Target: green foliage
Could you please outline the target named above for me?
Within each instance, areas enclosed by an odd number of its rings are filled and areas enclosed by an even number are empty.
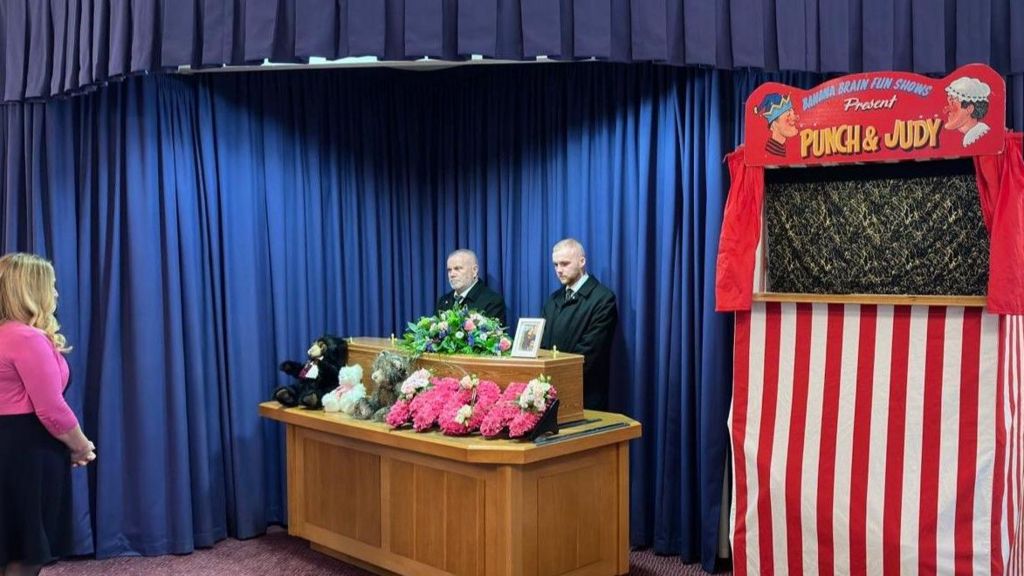
[[[426,316],[409,325],[399,345],[403,350],[415,354],[427,353],[496,356],[508,354],[512,344],[504,328],[496,319],[487,317],[476,311],[459,308],[442,311],[438,316]]]

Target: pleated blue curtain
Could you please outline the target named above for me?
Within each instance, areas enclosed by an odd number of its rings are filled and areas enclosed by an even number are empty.
[[[75,473],[79,552],[100,555],[185,552],[228,535],[251,536],[286,518],[281,435],[278,425],[259,420],[255,406],[286,378],[275,370],[281,359],[301,358],[310,340],[325,331],[346,335],[399,335],[405,322],[428,312],[445,286],[443,259],[452,248],[471,247],[479,253],[485,282],[505,295],[513,325],[518,317],[538,315],[545,298],[558,285],[550,266],[550,246],[561,237],[576,236],[587,246],[590,271],[618,293],[621,321],[614,347],[613,406],[645,423],[645,436],[633,450],[632,540],[714,566],[725,459],[731,317],[713,313],[713,267],[724,189],[721,155],[733,146],[726,133],[723,73],[647,66],[552,65],[420,74],[381,70],[137,78],[74,100],[4,106],[0,251],[32,250],[54,258],[61,297],[60,317],[76,350],[70,356],[75,382],[68,395],[100,449],[98,465]]]
[[[210,67],[256,63],[269,59],[279,62],[302,62],[314,57],[372,56],[382,60],[416,60],[425,57],[459,61],[473,56],[530,61],[540,56],[564,60],[598,59],[602,61],[736,69],[782,70],[827,73],[896,70],[942,75],[966,63],[983,62],[1006,74],[1024,74],[1024,36],[1012,32],[1024,28],[1024,5],[1016,0],[660,0],[52,0],[46,1],[3,0],[0,4],[0,85],[3,101],[46,98],[89,91],[109,81],[140,73],[173,70],[179,66]]]
[[[6,183],[0,208],[5,235],[0,251],[29,250],[48,255],[56,264],[61,301],[59,316],[75,348],[69,357],[73,375],[68,397],[103,456],[102,463],[76,474],[77,552],[100,555],[179,553],[210,544],[230,533],[252,534],[266,526],[267,518],[281,518],[279,450],[274,429],[235,422],[249,419],[259,392],[244,396],[249,387],[241,377],[231,386],[232,370],[249,362],[247,354],[229,359],[224,353],[224,315],[215,308],[223,301],[219,238],[228,232],[216,226],[218,209],[202,186],[203,158],[194,154],[195,101],[189,91],[173,84],[141,80],[90,98],[27,107],[42,120],[16,134],[18,105],[6,107]],[[11,181],[10,171],[20,163],[38,184],[26,189]],[[37,204],[45,209],[26,214],[16,207]],[[268,489],[264,476],[278,481]],[[256,320],[238,317],[255,328]]]

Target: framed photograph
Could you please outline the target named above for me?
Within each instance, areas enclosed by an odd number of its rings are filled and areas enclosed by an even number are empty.
[[[517,327],[511,352],[511,356],[516,357],[537,357],[542,339],[545,323],[545,319],[541,318],[520,318]]]

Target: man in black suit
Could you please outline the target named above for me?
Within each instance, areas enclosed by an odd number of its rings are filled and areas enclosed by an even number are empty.
[[[618,320],[615,294],[586,272],[586,258],[583,246],[577,240],[569,238],[556,243],[552,251],[552,259],[556,275],[563,287],[551,294],[543,308],[543,316],[546,322],[542,343],[542,348],[551,349],[554,345],[561,351],[584,355],[584,407],[589,409],[608,410],[610,348]]]
[[[479,281],[477,257],[472,250],[460,249],[452,252],[447,259],[447,275],[452,291],[447,293],[438,300],[436,309],[437,313],[458,306],[478,311],[486,316],[498,319],[502,326],[506,326],[506,307],[502,296]]]

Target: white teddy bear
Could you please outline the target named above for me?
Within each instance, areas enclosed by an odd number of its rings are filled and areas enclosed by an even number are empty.
[[[350,415],[354,412],[355,407],[362,398],[366,397],[367,392],[361,381],[363,376],[363,368],[357,364],[340,368],[338,375],[338,387],[323,397],[322,402],[325,412],[340,412]]]

